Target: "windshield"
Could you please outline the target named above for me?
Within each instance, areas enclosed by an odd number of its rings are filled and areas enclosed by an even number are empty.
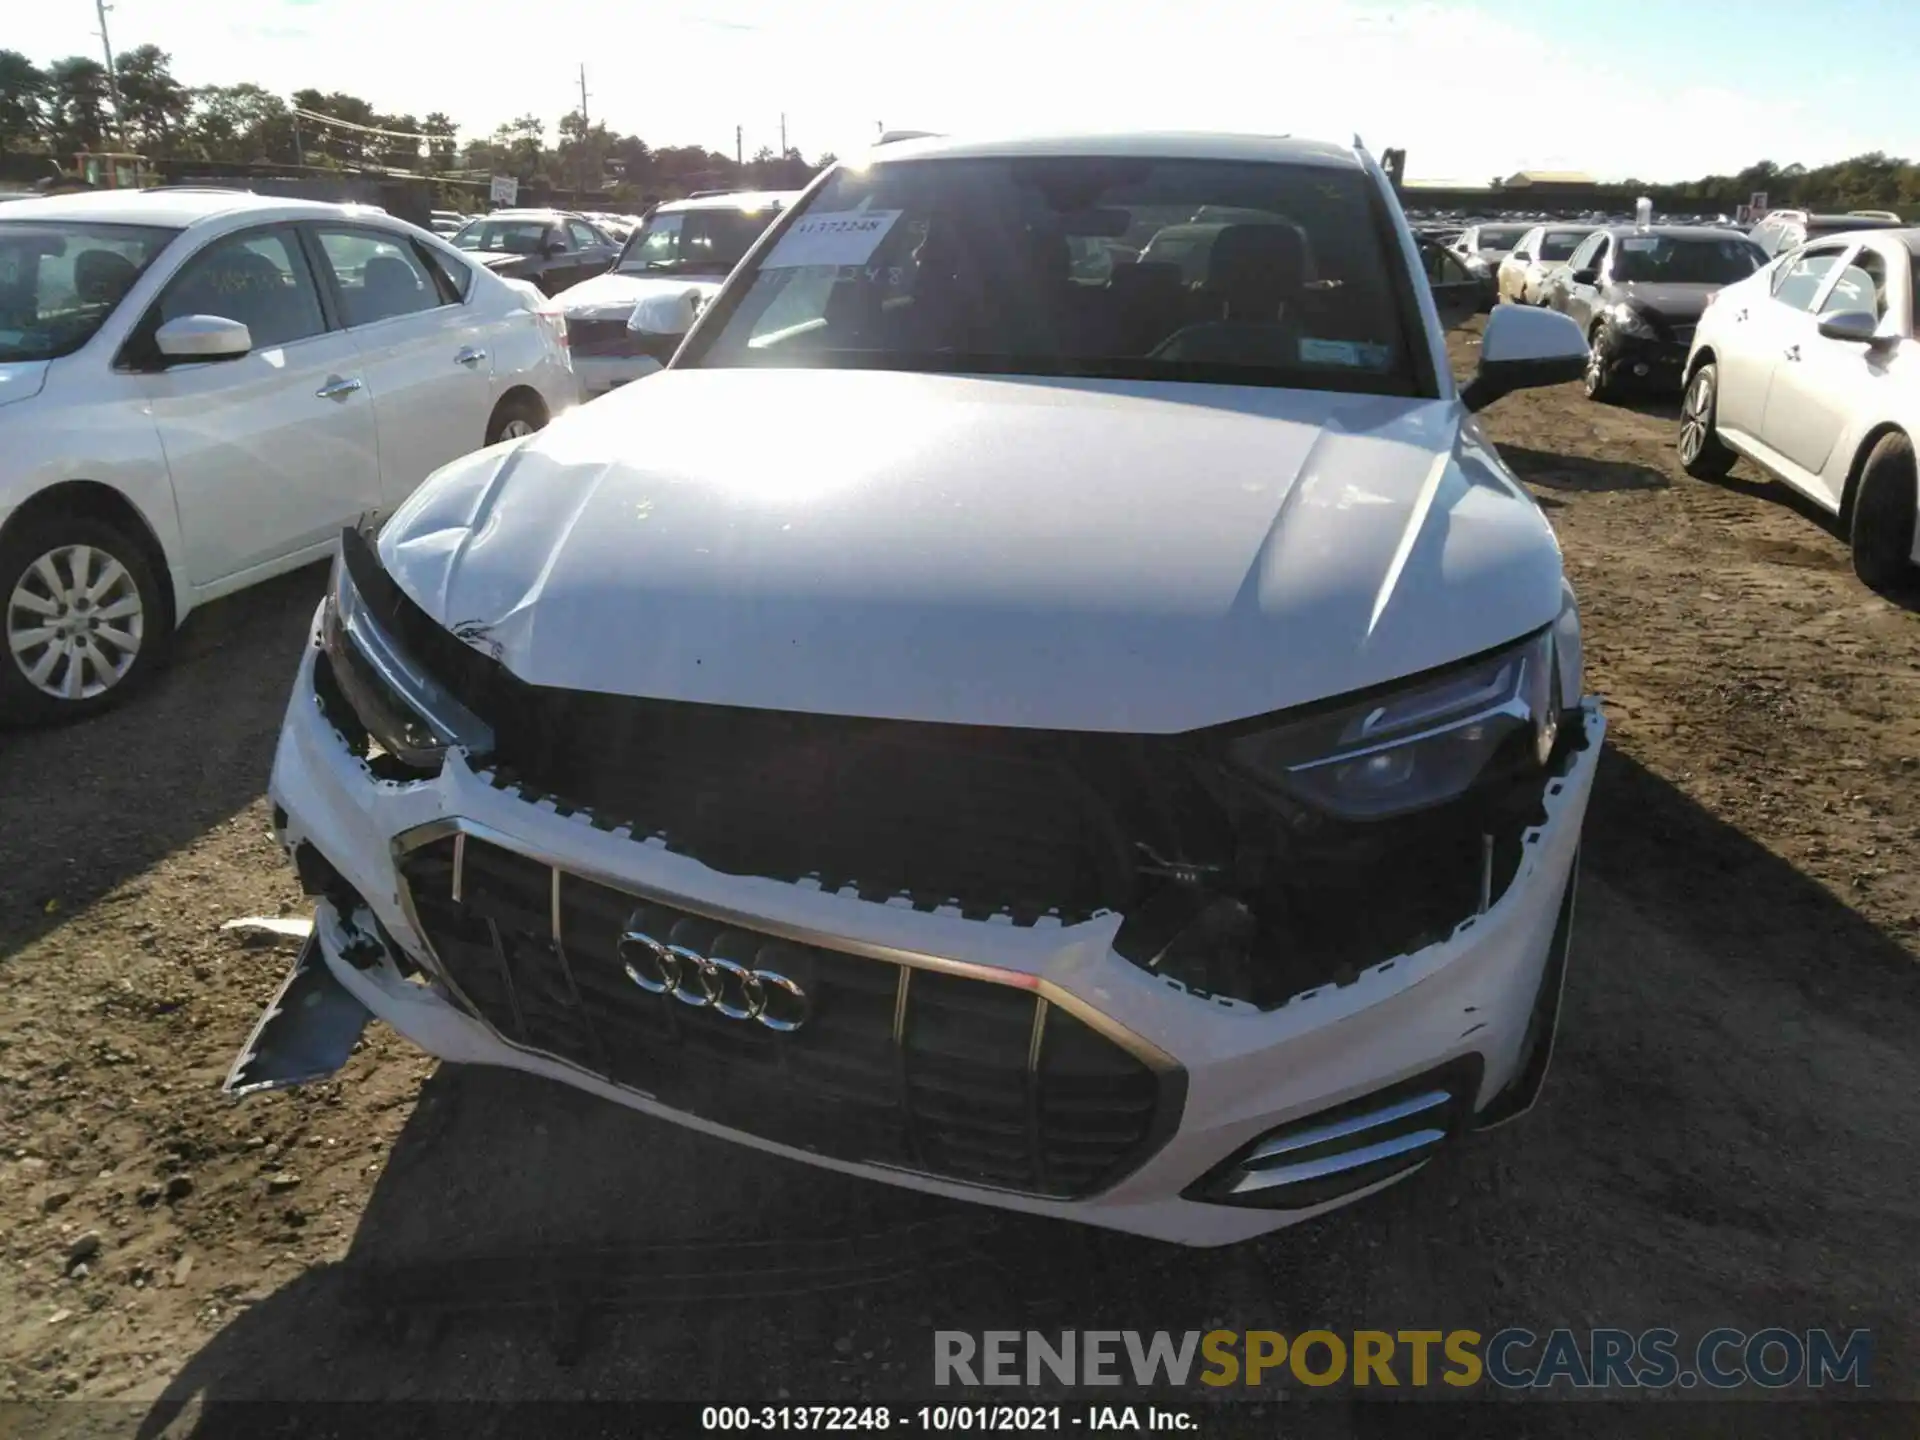
[[[1538,258],[1547,261],[1563,261],[1569,259],[1590,232],[1584,231],[1549,231],[1544,234],[1540,242]]]
[[[1744,237],[1676,239],[1672,237],[1640,235],[1621,237],[1611,273],[1615,281],[1687,284],[1727,284],[1745,278],[1767,261],[1764,252]]]
[[[91,338],[142,273],[178,231],[170,229],[106,224],[83,224],[55,220],[0,222],[0,363],[54,359],[77,350]]]
[[[464,250],[498,252],[526,255],[538,254],[548,228],[546,221],[536,219],[513,220],[477,220],[470,222],[452,235],[451,243]]]
[[[657,213],[629,239],[616,267],[621,274],[701,274],[724,275],[730,272],[779,212],[777,208],[752,212],[729,208],[707,209]]]
[[[1513,226],[1492,226],[1480,228],[1476,238],[1477,248],[1482,251],[1510,252],[1526,232],[1527,227]]]
[[[1412,394],[1420,393],[1399,299],[1409,287],[1364,173],[1315,166],[1122,157],[1017,157],[909,160],[837,171],[750,274],[737,274],[681,363],[718,366],[818,366],[1149,379]],[[1199,213],[1237,217],[1194,224]]]

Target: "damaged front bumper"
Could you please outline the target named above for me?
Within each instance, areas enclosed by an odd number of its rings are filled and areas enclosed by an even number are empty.
[[[1569,936],[1579,834],[1606,723],[1591,700],[1578,713],[1582,743],[1545,789],[1541,821],[1522,834],[1516,872],[1494,900],[1440,940],[1264,1008],[1194,991],[1115,953],[1119,914],[1030,926],[881,902],[798,883],[726,874],[658,844],[498,786],[454,751],[433,779],[379,779],[315,706],[310,648],[279,743],[270,791],[284,839],[320,899],[315,934],[319,954],[345,995],[437,1057],[541,1073],[646,1113],[796,1159],[913,1188],[1198,1245],[1226,1244],[1327,1211],[1407,1175],[1452,1136],[1519,1114],[1537,1091],[1550,1049]],[[643,924],[693,953],[799,979],[815,1008],[793,1031],[717,1017],[694,986],[674,1002],[641,986],[623,946]]]

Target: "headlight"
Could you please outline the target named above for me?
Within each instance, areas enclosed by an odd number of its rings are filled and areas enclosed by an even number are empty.
[[[1347,820],[1373,820],[1439,805],[1462,795],[1499,759],[1544,768],[1556,744],[1564,701],[1562,671],[1555,652],[1558,624],[1517,645],[1405,685],[1228,742],[1231,761],[1311,805]]]
[[[491,735],[486,726],[405,655],[372,612],[355,574],[370,583],[377,579],[390,585],[365,534],[356,528],[345,531],[322,616],[322,642],[338,691],[375,745],[409,769],[437,772],[448,746],[458,744],[477,751],[491,747]]]
[[[1646,317],[1628,303],[1618,303],[1608,307],[1605,313],[1610,324],[1621,333],[1651,337],[1655,332]]]

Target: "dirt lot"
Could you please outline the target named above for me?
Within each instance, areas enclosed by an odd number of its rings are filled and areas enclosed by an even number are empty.
[[[1873,1326],[1879,1390],[1919,1398],[1916,1297],[1920,968],[1920,617],[1861,588],[1827,522],[1753,475],[1710,487],[1681,477],[1671,458],[1671,409],[1596,407],[1569,388],[1508,398],[1489,413],[1489,431],[1550,512],[1586,608],[1590,676],[1613,721],[1593,808],[1563,1043],[1540,1108],[1522,1124],[1476,1138],[1375,1202],[1232,1252],[1190,1252],[952,1206],[740,1151],[519,1076],[435,1069],[378,1026],[337,1084],[231,1105],[216,1087],[289,956],[221,933],[228,917],[299,911],[299,892],[269,839],[263,790],[292,663],[323,576],[306,571],[197,616],[172,674],[138,705],[80,729],[0,740],[0,1397],[118,1397],[136,1419],[158,1398],[670,1396],[710,1400],[925,1395],[934,1328],[1529,1326]],[[545,1304],[590,1283],[595,1311]]]

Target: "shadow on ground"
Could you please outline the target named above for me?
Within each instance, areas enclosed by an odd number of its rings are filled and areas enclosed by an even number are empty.
[[[38,732],[0,732],[0,791],[10,823],[0,824],[0,960],[244,807],[265,791],[274,745],[305,635],[325,580],[326,568],[314,565],[197,610],[178,634],[172,663],[145,694],[92,721]],[[192,746],[158,746],[153,736],[194,736]],[[45,909],[56,898],[60,912]]]
[[[951,1203],[758,1155],[525,1076],[445,1065],[428,1081],[342,1263],[311,1271],[233,1318],[183,1367],[146,1417],[142,1434],[212,1434],[206,1404],[254,1400],[664,1398],[823,1402],[930,1397],[934,1330],[1441,1328],[1670,1325],[1693,1339],[1717,1325],[1874,1325],[1879,1396],[1912,1391],[1920,1357],[1908,1311],[1884,1269],[1920,1221],[1912,1194],[1912,1137],[1884,1130],[1920,1081],[1909,1039],[1920,1016],[1920,975],[1910,955],[1808,879],[1620,753],[1601,761],[1561,1044],[1540,1107],[1518,1124],[1472,1138],[1408,1183],[1344,1212],[1235,1248],[1201,1252]],[[1535,1433],[1593,1433],[1594,1406],[1530,1409]],[[1377,1406],[1307,1406],[1334,1433],[1369,1433]]]
[[[1671,483],[1665,474],[1648,466],[1626,461],[1605,461],[1502,442],[1498,447],[1501,456],[1520,480],[1551,489],[1589,492],[1664,489]]]

